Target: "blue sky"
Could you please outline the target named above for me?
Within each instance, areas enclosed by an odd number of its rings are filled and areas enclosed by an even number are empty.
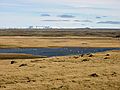
[[[79,27],[77,28],[83,27],[102,28],[120,28],[120,0],[0,0],[0,28],[11,27],[20,27],[39,26],[44,26],[57,27],[74,28]]]

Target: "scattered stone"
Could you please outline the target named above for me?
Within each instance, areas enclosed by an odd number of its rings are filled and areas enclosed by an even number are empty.
[[[74,83],[76,83],[76,81],[74,80],[71,81]]]
[[[85,54],[88,55],[90,55],[90,53]]]
[[[116,76],[116,74],[118,73],[114,72],[110,75],[115,76]]]
[[[116,35],[115,38],[120,38],[120,35]]]
[[[75,60],[76,59],[80,58],[78,56],[74,56]]]
[[[65,67],[65,65],[61,66],[64,67]]]
[[[36,80],[32,80],[32,82],[36,82]]]
[[[106,57],[103,59],[110,59],[110,57]]]
[[[26,64],[22,64],[18,67],[27,66],[27,64]]]
[[[89,59],[83,59],[82,62],[87,61],[89,61]]]
[[[91,55],[90,53],[89,57],[93,57],[92,53]]]
[[[11,61],[11,64],[18,63],[15,61]]]
[[[83,54],[79,55],[82,57],[85,55]]]
[[[40,66],[40,68],[46,68],[46,66]]]
[[[36,80],[33,80],[28,77],[26,77],[28,83],[29,82],[36,82]]]
[[[94,77],[98,77],[99,75],[95,73],[92,74],[88,76]]]
[[[0,84],[0,88],[6,88],[6,86],[1,86]]]
[[[110,56],[110,54],[106,54],[105,56]]]

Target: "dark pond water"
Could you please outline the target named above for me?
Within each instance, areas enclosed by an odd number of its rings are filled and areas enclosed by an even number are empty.
[[[120,48],[84,48],[70,47],[66,47],[62,48],[24,48],[10,49],[0,49],[0,53],[23,53],[27,54],[40,55],[51,57],[54,56],[61,56],[72,55],[83,54],[90,53],[101,52],[111,50],[120,50]]]

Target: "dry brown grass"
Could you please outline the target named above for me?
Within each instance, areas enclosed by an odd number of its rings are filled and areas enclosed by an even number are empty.
[[[90,36],[105,37],[112,37],[119,36],[120,34],[120,29],[47,29],[49,30],[45,29],[2,29],[4,30],[0,29],[0,36],[34,36],[49,37],[57,37],[72,36],[88,36],[86,37]]]
[[[32,37],[18,36],[10,36],[12,37],[8,36],[2,36],[4,37],[0,37],[0,48],[14,48],[23,47],[21,48],[28,47],[26,48],[35,47],[120,47],[120,40],[114,38],[108,37],[78,37],[74,36],[76,37],[71,36],[67,37],[69,36],[65,37],[34,37],[36,36]]]
[[[0,59],[26,59],[39,58],[43,58],[44,57],[45,59],[45,56],[36,56],[29,54],[21,54],[9,53],[11,54],[7,53],[2,53],[4,54],[0,54]]]
[[[0,60],[0,90],[119,90],[120,88],[120,51],[110,51],[108,52],[107,52],[92,54],[92,56],[88,55],[74,56],[66,56],[60,57],[44,58],[24,59],[22,58],[34,57],[30,55],[0,55],[1,59]],[[97,32],[95,31],[82,31],[85,33],[71,31],[69,34],[67,32],[59,31],[40,32],[35,31],[31,31],[27,32],[23,30],[18,33],[17,29],[12,31],[12,32],[8,30],[4,31],[5,30],[1,31],[0,32],[0,48],[9,48],[28,47],[26,48],[35,47],[120,47],[120,40],[119,40],[115,38],[111,38],[115,35],[119,34],[119,31],[101,31],[101,30]],[[12,62],[14,57],[14,59],[15,63],[11,64],[11,60]],[[50,36],[48,37],[42,37],[44,36]],[[21,58],[17,59],[19,58],[17,57],[23,57]],[[10,36],[6,36],[4,35],[9,35]]]
[[[94,56],[90,57],[88,56],[90,55],[84,55],[83,57],[79,56],[69,56],[57,57],[38,59],[30,59],[28,60],[24,59],[14,60],[17,62],[13,64],[9,64],[11,63],[11,60],[0,60],[0,90],[119,90],[120,88],[120,51],[110,51],[108,52],[104,52],[100,53],[92,54]],[[105,57],[109,57],[108,59],[104,59]]]

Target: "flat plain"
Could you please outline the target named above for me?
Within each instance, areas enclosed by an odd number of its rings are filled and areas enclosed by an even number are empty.
[[[87,29],[89,30],[84,29],[80,30],[75,29],[67,30],[56,30],[52,29],[54,30],[0,30],[0,48],[21,48],[42,47],[120,47],[120,40],[119,38],[120,34],[120,30],[95,30]]]
[[[97,53],[90,55],[89,55],[79,56],[81,55],[73,56],[53,57],[49,58],[45,58],[27,59],[14,59],[0,60],[0,90],[119,90],[120,88],[120,51],[106,51],[108,52]],[[12,61],[16,62],[12,64],[11,63]]]
[[[9,54],[7,54],[1,55],[2,58],[5,57],[4,59],[0,59],[0,90],[120,90],[120,51],[118,50],[114,50],[110,51],[94,53],[79,55],[64,56],[58,57],[52,57],[48,58],[44,57],[25,58],[16,58],[20,56],[21,55],[13,55],[15,58],[11,58],[10,59]],[[22,30],[23,31],[13,30],[1,30],[0,37],[0,48],[21,48],[42,47],[46,47],[50,48],[57,47],[84,47],[86,48],[91,47],[95,47],[99,48],[104,47],[109,47],[120,48],[120,40],[118,36],[120,35],[120,30],[86,30],[78,31],[80,30],[74,31],[33,31],[35,30],[30,31]],[[22,55],[22,57],[25,56],[30,56],[31,57],[31,55]]]

